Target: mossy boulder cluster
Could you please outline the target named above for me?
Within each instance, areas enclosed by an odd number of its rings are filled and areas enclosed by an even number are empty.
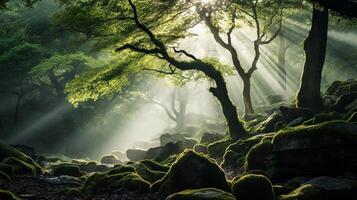
[[[122,162],[114,155],[110,154],[111,155],[106,155],[101,158],[100,162],[103,164],[117,164]]]
[[[168,195],[188,189],[210,188],[211,187],[219,189],[226,191],[229,191],[229,185],[222,170],[216,163],[209,159],[190,150],[182,153],[175,163],[171,167],[164,177],[159,181],[152,185],[153,190],[157,190],[162,194],[167,196]]]
[[[269,179],[262,175],[258,175],[250,174],[233,180],[232,187],[232,193],[237,199],[238,200],[271,200],[275,200],[275,195],[273,189],[272,184]]]
[[[23,153],[19,151],[15,148],[11,146],[7,145],[0,141],[0,171],[10,176],[14,174],[19,175],[27,175],[36,176],[42,174],[42,168],[34,160]]]
[[[83,176],[85,174],[80,170],[79,166],[72,164],[61,164],[53,166],[52,173],[55,176],[61,176],[63,175],[77,177]]]

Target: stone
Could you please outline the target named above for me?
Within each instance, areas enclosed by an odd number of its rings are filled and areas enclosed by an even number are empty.
[[[275,196],[272,185],[269,179],[266,177],[262,175],[258,175],[250,174],[251,175],[246,175],[237,179],[233,180],[232,187],[232,193],[237,199],[238,200],[275,200]]]
[[[147,156],[147,151],[140,149],[128,149],[126,152],[126,154],[129,160],[132,161],[136,162],[142,160],[144,160]]]
[[[201,189],[190,189],[179,192],[171,195],[166,198],[166,200],[236,200],[236,198],[231,194],[222,190],[221,190],[214,188],[205,188]]]

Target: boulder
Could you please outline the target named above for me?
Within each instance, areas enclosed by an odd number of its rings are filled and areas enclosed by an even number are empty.
[[[235,142],[234,140],[228,139],[223,139],[225,140],[218,141],[214,143],[207,145],[208,153],[211,157],[221,159],[225,153],[228,146]]]
[[[238,140],[238,141],[228,146],[223,157],[223,162],[221,166],[224,168],[230,168],[239,169],[243,168],[245,161],[246,156],[250,149],[256,144],[260,142],[263,137],[264,136],[259,135],[246,139]]]
[[[80,170],[79,166],[71,164],[58,164],[60,165],[53,166],[52,173],[55,176],[61,176],[63,175],[77,177],[83,176],[83,172]]]
[[[169,167],[165,165],[163,165],[151,160],[144,160],[139,162],[144,165],[148,168],[148,169],[156,171],[166,172],[168,171],[170,167]]]
[[[179,192],[171,195],[166,198],[166,200],[236,200],[236,198],[231,194],[222,190],[221,190],[214,188],[205,188],[201,189],[190,189]]]
[[[146,181],[150,183],[153,183],[159,180],[165,176],[166,172],[161,171],[157,171],[149,169],[147,166],[141,163],[136,163],[132,165],[132,166],[140,177]]]
[[[13,173],[17,175],[27,175],[36,176],[41,174],[42,172],[41,168],[39,168],[33,164],[32,163],[28,163],[17,158],[13,157],[8,157],[1,163],[11,166],[13,170]]]
[[[159,189],[159,192],[164,195],[168,195],[187,189],[191,189],[208,188],[212,187],[226,191],[229,191],[229,185],[226,180],[225,175],[221,168],[214,162],[210,160],[205,157],[194,152],[195,151],[188,150],[181,154],[175,163],[171,167],[170,169],[164,177],[164,178],[154,184],[153,187]]]
[[[357,122],[357,112],[353,112],[352,115],[351,113],[347,120],[349,122]]]
[[[181,134],[173,134],[165,133],[160,136],[160,146],[164,146],[169,143],[175,143],[179,141],[181,141],[185,139],[185,136]]]
[[[213,133],[205,132],[201,138],[200,143],[201,144],[208,144],[213,143],[217,141],[222,140],[224,137],[224,135],[217,133]]]
[[[84,183],[83,188],[84,193],[87,194],[94,195],[92,194],[97,194],[103,192],[108,192],[112,191],[116,189],[123,188],[137,192],[148,192],[150,187],[150,183],[149,183],[144,180],[138,175],[135,173],[129,172],[124,173],[109,175],[106,173],[95,173],[88,177]]]
[[[245,164],[246,170],[264,170],[264,171],[270,168],[271,166],[271,162],[273,147],[272,142],[271,144],[272,137],[264,137],[259,143],[255,145],[251,148],[246,156],[246,160]]]
[[[354,108],[354,106],[351,106],[357,98],[357,92],[352,92],[354,93],[348,93],[341,96],[340,96],[335,104],[331,106],[331,110],[337,111],[337,112],[341,113],[345,113],[349,111],[349,110]]]
[[[322,177],[317,177],[308,181],[304,183],[297,189],[287,195],[283,195],[279,198],[282,200],[329,200],[352,199],[357,199],[357,182],[355,181],[344,179],[340,179],[329,177],[324,176]]]
[[[110,153],[115,156],[116,156],[118,160],[123,161],[127,161],[128,159],[126,155],[127,154],[120,151],[114,151]]]
[[[343,81],[336,81],[331,84],[327,90],[326,89],[325,95],[333,96],[337,96],[338,97],[348,93],[355,92],[357,92],[357,81],[352,79],[351,80]]]
[[[118,159],[116,156],[109,154],[111,155],[106,155],[101,158],[100,162],[103,164],[117,164],[122,162],[119,160]]]
[[[170,142],[171,143],[168,143],[164,146],[148,149],[145,159],[151,159],[157,161],[163,161],[170,157],[172,155],[176,154],[180,154],[184,150],[182,142],[178,142],[174,143]]]
[[[7,182],[9,182],[11,180],[9,176],[9,175],[2,171],[0,171],[0,181]]]
[[[134,167],[126,165],[116,165],[114,168],[108,171],[108,175],[120,174],[122,173],[129,172],[133,172],[135,173],[136,171]]]
[[[282,124],[284,124],[284,118],[281,114],[277,113],[275,113],[270,116],[264,121],[257,125],[257,132],[262,133],[268,133],[273,132],[282,128]]]
[[[134,161],[134,162],[142,160],[146,158],[147,154],[148,153],[144,150],[140,149],[128,149],[126,152],[127,157],[130,161]]]
[[[80,170],[84,172],[90,173],[95,172],[101,172],[108,171],[109,169],[109,167],[105,165],[101,165],[96,162],[92,161],[88,162],[84,164],[79,165]]]
[[[329,113],[320,113],[314,116],[314,118],[312,120],[312,125],[318,124],[324,122],[329,121],[338,120],[342,119],[342,116],[336,112],[331,112]]]
[[[262,175],[257,175],[249,174],[251,175],[246,175],[237,179],[233,180],[232,187],[232,193],[237,199],[238,200],[275,200],[275,197],[272,185],[269,179]]]
[[[356,173],[357,165],[357,150],[355,147],[357,144],[357,124],[343,121],[332,121],[310,126],[301,126],[280,131],[273,139],[273,156],[271,174],[274,180],[283,179],[288,179],[297,176],[318,176],[329,175],[333,176],[338,175],[342,175],[346,172]]]

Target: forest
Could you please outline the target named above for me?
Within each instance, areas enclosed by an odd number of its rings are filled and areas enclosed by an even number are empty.
[[[0,0],[0,200],[248,200],[357,200],[357,2],[353,0],[117,0]]]

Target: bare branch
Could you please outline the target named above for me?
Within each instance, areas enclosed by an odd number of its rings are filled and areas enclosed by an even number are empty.
[[[190,58],[194,60],[198,60],[195,56],[189,53],[184,50],[178,50],[174,47],[171,48],[173,49],[175,53],[181,53]]]

